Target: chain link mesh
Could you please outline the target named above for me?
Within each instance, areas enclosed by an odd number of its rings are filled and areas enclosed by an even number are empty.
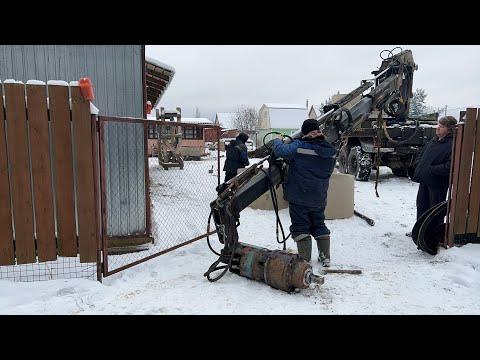
[[[204,237],[207,232],[207,223],[210,213],[210,203],[217,198],[216,188],[218,184],[218,150],[206,148],[202,128],[187,123],[168,128],[154,125],[159,134],[158,150],[145,159],[144,134],[145,124],[111,122],[105,121],[105,148],[106,206],[108,249],[107,274],[176,248],[194,239]],[[145,162],[148,162],[148,198],[145,193]],[[145,202],[149,200],[150,208],[149,216]],[[150,236],[146,236],[150,228]]]
[[[14,281],[28,282],[37,281],[78,278],[84,278],[93,280],[97,280],[97,263],[80,263],[79,256],[76,257],[58,257],[56,261],[50,261],[38,263],[25,264],[6,266],[0,266],[0,279],[4,279]]]

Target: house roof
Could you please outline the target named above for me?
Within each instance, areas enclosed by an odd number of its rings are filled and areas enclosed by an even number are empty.
[[[265,103],[264,105],[269,108],[272,109],[272,108],[283,109],[306,109],[306,106],[302,104],[290,104],[272,103]]]
[[[171,82],[175,74],[175,69],[171,66],[167,64],[161,62],[151,57],[145,56],[145,73],[146,79],[147,101],[151,102],[153,108],[155,108],[167,88]]]
[[[318,116],[320,115],[319,113],[319,109],[324,107],[322,106],[324,105],[318,104],[312,104],[309,110],[309,113],[312,109],[314,110],[316,115]]]
[[[181,122],[185,123],[200,124],[210,125],[214,123],[210,120],[206,118],[186,118],[182,117],[181,120]]]
[[[232,126],[233,126],[232,121],[232,119],[235,113],[216,113],[216,122],[218,119],[218,124],[220,124],[227,127]]]
[[[210,120],[206,118],[187,118],[181,117],[180,120],[181,123],[186,123],[199,124],[210,125],[214,123]],[[148,115],[147,114],[147,119],[150,120],[156,120],[156,115],[152,110],[152,113]],[[176,110],[172,110],[172,112],[176,112]],[[174,121],[176,122],[176,118]]]

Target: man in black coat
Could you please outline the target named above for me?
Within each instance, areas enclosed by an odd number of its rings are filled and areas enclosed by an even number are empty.
[[[247,148],[245,144],[249,137],[246,133],[241,132],[238,136],[227,145],[226,152],[226,159],[224,164],[225,178],[224,182],[228,181],[237,175],[238,168],[244,168],[249,165],[249,161],[247,152]]]
[[[453,116],[446,116],[439,119],[436,131],[436,137],[433,137],[424,149],[421,155],[417,160],[415,169],[412,180],[419,183],[419,187],[416,200],[417,212],[417,220],[429,209],[443,201],[445,201],[449,186],[449,181],[453,138],[453,134],[457,121]]]

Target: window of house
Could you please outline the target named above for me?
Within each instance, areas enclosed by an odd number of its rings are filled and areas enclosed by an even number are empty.
[[[156,125],[148,125],[148,138],[151,139],[156,139],[158,138],[158,134],[157,127]]]
[[[168,126],[164,126],[152,125],[148,125],[148,138],[151,139],[156,139],[158,138],[158,134],[159,128],[160,126],[162,129],[162,134],[166,136],[170,136],[171,135],[172,127]]]
[[[203,128],[185,128],[184,126],[183,131],[183,138],[186,139],[198,139],[202,140],[203,138]]]

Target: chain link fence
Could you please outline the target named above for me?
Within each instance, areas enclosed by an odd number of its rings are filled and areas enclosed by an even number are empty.
[[[48,280],[68,279],[73,278],[83,278],[93,280],[98,280],[98,268],[96,263],[81,263],[79,257],[59,257],[54,261],[49,261],[38,263],[24,264],[20,264],[9,266],[0,266],[0,279],[13,281],[28,282]]]
[[[104,158],[101,174],[104,185],[104,205],[102,211],[104,230],[104,276],[107,276],[170,251],[207,236],[207,224],[210,213],[210,203],[217,198],[216,188],[219,183],[220,170],[219,149],[205,145],[204,128],[218,128],[211,125],[157,121],[153,120],[104,118],[100,117],[101,160]],[[154,138],[157,143],[158,152],[149,152],[147,146],[147,138]]]

